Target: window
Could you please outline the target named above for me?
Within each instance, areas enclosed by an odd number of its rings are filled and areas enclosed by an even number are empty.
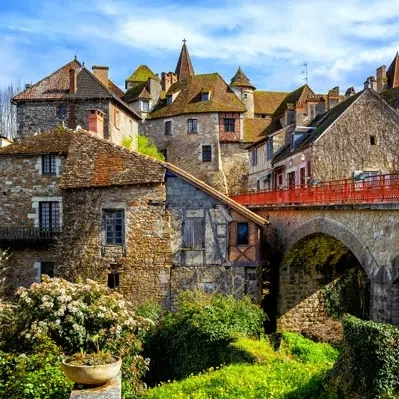
[[[188,218],[184,219],[183,224],[183,247],[193,249],[200,249],[204,248],[204,219],[199,217],[194,218]]]
[[[197,119],[188,119],[187,122],[187,129],[188,133],[198,133],[198,128]]]
[[[255,149],[251,151],[251,162],[252,166],[256,166],[257,164],[257,148],[255,148]]]
[[[248,245],[249,241],[249,226],[247,222],[240,222],[238,223],[237,224],[237,245]]]
[[[172,121],[166,121],[165,124],[165,135],[172,135]]]
[[[105,228],[105,244],[110,245],[122,245],[124,241],[124,210],[104,210]]]
[[[202,161],[205,162],[211,162],[212,160],[212,149],[211,145],[203,145],[202,148]]]
[[[144,112],[149,112],[149,100],[141,100],[141,111]]]
[[[303,185],[305,184],[305,167],[301,168],[300,169],[300,184]]]
[[[209,101],[210,97],[210,93],[208,92],[202,92],[201,95],[201,101],[204,102]]]
[[[42,155],[42,174],[55,175],[56,173],[56,161],[55,163],[56,158],[55,155],[49,155]]]
[[[172,104],[173,100],[173,99],[172,95],[167,95],[166,100],[167,104]]]
[[[120,265],[115,264],[111,264],[110,267],[110,271],[108,274],[107,282],[107,286],[112,289],[118,288],[120,283]]]
[[[372,135],[370,135],[370,145],[376,145],[376,136]]]
[[[54,262],[41,262],[40,266],[40,270],[41,276],[44,274],[50,277],[54,277]]]
[[[231,118],[225,118],[224,121],[224,131],[227,132],[235,132],[235,119]]]
[[[113,122],[115,126],[115,127],[119,128],[120,122],[120,114],[119,110],[115,109],[114,108],[113,117]]]
[[[44,201],[39,203],[39,225],[40,231],[49,231],[56,232],[60,230],[60,207],[58,201]]]
[[[57,108],[57,117],[61,119],[65,119],[67,115],[65,114],[67,114],[65,105],[59,105]]]
[[[266,144],[266,160],[271,160],[273,155],[273,137],[270,137]]]

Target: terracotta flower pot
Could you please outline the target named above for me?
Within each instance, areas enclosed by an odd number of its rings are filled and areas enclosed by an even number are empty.
[[[122,362],[120,357],[116,356],[112,356],[116,361],[112,363],[92,366],[84,365],[73,365],[68,363],[68,359],[62,363],[61,367],[64,373],[69,379],[78,384],[89,385],[100,385],[105,383],[109,380],[117,376],[120,370]]]

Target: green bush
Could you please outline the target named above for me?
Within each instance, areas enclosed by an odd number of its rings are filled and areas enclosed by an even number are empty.
[[[377,323],[369,321],[363,321],[352,316],[346,316],[343,321],[344,335],[342,349],[338,360],[329,374],[326,385],[331,392],[335,392],[345,398],[361,397],[367,399],[392,398],[399,389],[399,330],[391,325]]]
[[[22,354],[15,354],[0,352],[0,398],[6,398],[43,399],[68,399],[73,385],[73,383],[65,377],[60,368],[62,360],[62,352],[58,347],[47,338],[36,343],[33,348],[32,354],[28,355]]]
[[[299,334],[290,332],[284,332],[282,335],[282,350],[290,354],[295,358],[305,363],[314,363],[312,364],[328,363],[333,364],[337,359],[338,355],[338,351],[328,344],[324,343],[316,343],[306,338]]]
[[[150,369],[146,376],[147,382],[151,385],[171,379],[180,379],[193,373],[197,373],[212,366],[217,366],[224,362],[239,358],[239,351],[234,349],[234,354],[229,352],[229,344],[241,335],[259,337],[263,329],[264,313],[259,307],[251,303],[249,298],[237,300],[230,296],[216,295],[208,295],[199,292],[188,291],[180,293],[178,300],[178,312],[167,314],[147,337],[145,341],[144,352],[151,360]]]

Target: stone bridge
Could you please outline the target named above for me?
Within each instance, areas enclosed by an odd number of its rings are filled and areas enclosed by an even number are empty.
[[[277,270],[277,277],[274,284],[278,287],[277,316],[277,328],[299,329],[305,325],[309,324],[309,318],[303,320],[293,309],[303,306],[300,302],[307,302],[306,306],[315,307],[320,299],[315,293],[320,287],[310,290],[307,298],[298,298],[295,293],[300,291],[298,284],[298,279],[291,278],[294,272],[286,268],[281,269],[283,259],[298,242],[317,233],[325,234],[339,241],[347,247],[358,261],[369,279],[370,295],[369,315],[371,320],[399,324],[399,204],[389,203],[385,204],[327,205],[315,205],[250,206],[251,210],[270,221],[272,225],[267,228],[265,235],[271,253],[270,264],[271,269]],[[287,321],[286,313],[292,321]]]

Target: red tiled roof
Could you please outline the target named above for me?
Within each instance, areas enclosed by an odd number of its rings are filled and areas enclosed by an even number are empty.
[[[246,107],[237,97],[218,73],[194,75],[188,78],[173,84],[168,91],[167,95],[177,94],[172,104],[168,104],[164,100],[149,114],[148,118],[158,118],[190,113],[221,112],[246,112]],[[204,89],[210,92],[210,101],[201,101],[201,93]]]

